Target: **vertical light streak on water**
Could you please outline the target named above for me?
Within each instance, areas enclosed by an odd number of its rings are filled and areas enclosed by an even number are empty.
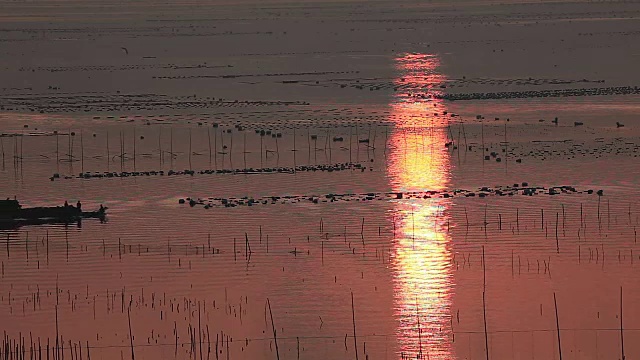
[[[396,210],[390,215],[395,223],[396,232],[393,246],[394,298],[397,327],[396,333],[400,354],[408,358],[452,359],[451,302],[453,279],[451,268],[451,240],[447,231],[449,201],[435,195],[427,199],[411,199],[407,196],[394,200]],[[423,54],[403,54],[394,59],[399,75],[395,81],[396,93],[392,107],[391,120],[395,122],[395,128],[389,140],[387,168],[392,190],[401,192],[440,190],[447,188],[449,178],[449,155],[444,145],[447,141],[447,116],[443,115],[446,109],[441,101],[429,98],[443,79],[437,72],[439,64],[437,57]]]

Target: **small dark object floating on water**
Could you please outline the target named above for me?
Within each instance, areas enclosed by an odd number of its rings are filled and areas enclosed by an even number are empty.
[[[56,223],[69,223],[78,222],[86,218],[95,218],[104,221],[106,217],[106,213],[107,207],[100,206],[99,210],[93,211],[82,211],[80,201],[76,207],[65,203],[65,206],[24,208],[20,205],[19,201],[7,199],[8,200],[0,200],[0,228],[13,228],[25,225],[32,225]]]

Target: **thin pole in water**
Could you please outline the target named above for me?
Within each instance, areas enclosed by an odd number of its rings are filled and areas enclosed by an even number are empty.
[[[556,319],[557,337],[558,343],[559,359],[562,360],[562,356],[561,341],[559,323],[558,315],[558,311],[556,297],[555,291],[553,295],[554,296],[554,300],[555,312]]]
[[[486,312],[486,311],[485,290],[484,292],[483,290],[483,315],[484,327],[485,347],[486,351],[485,352],[486,356],[486,360],[489,360],[489,356],[488,337],[487,329]]]
[[[82,129],[80,134],[81,148],[81,171],[84,172],[84,148],[83,137],[83,133]]]
[[[485,291],[486,287],[486,264],[485,257],[484,244],[482,247],[482,257],[483,275],[483,291]]]
[[[356,331],[355,314],[354,305],[353,292],[351,292],[351,296],[352,314],[353,329],[354,341],[355,355],[355,359],[358,360],[358,351],[357,342]]]
[[[131,352],[132,360],[135,360],[134,348],[133,341],[131,325],[130,312],[130,305],[128,308],[128,322],[129,328],[130,340]]]
[[[272,313],[269,299],[267,297],[267,302],[269,310],[271,321],[274,338],[274,341],[276,350],[277,360],[279,360],[279,353],[277,341],[277,332],[273,321],[273,317]]]
[[[212,149],[210,133],[210,129],[211,128],[207,127],[208,138],[209,156],[209,164],[211,164],[212,156]]]
[[[134,125],[133,132],[133,156],[134,172],[136,168],[136,129]]]
[[[555,233],[557,249],[557,253],[559,253],[559,249],[558,232],[558,223],[559,213],[556,213],[556,220]]]
[[[109,171],[110,157],[109,138],[109,133],[107,129],[106,138],[107,157],[108,172]],[[56,146],[58,145],[57,140],[57,133],[56,136]],[[56,148],[56,152],[58,152],[58,148]]]
[[[620,328],[621,348],[622,360],[625,360],[624,342],[623,323],[623,288],[621,285],[620,290]]]

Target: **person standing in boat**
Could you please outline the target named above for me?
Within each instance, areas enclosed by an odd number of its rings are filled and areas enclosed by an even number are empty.
[[[76,205],[78,211],[82,211],[81,206],[82,208],[82,205],[80,201],[78,200],[77,204]]]
[[[68,201],[65,200],[64,204],[64,208],[68,208],[69,206]]]

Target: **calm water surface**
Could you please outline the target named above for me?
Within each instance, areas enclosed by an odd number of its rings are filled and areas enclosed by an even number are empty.
[[[559,85],[548,80],[557,73],[536,79],[517,73],[512,63],[485,71],[503,74],[466,84],[461,71],[477,72],[475,61],[460,65],[463,54],[493,55],[459,45],[454,32],[430,49],[413,35],[380,37],[384,52],[369,42],[360,43],[369,53],[343,53],[358,32],[407,31],[376,18],[362,20],[358,8],[345,5],[359,21],[328,53],[308,51],[300,40],[291,50],[277,40],[270,54],[256,43],[266,75],[253,72],[229,42],[221,59],[237,64],[229,87],[210,85],[230,97],[304,100],[297,104],[226,103],[215,107],[167,107],[157,101],[194,101],[182,86],[188,83],[201,100],[208,80],[217,67],[172,68],[159,58],[131,73],[149,82],[123,82],[128,91],[147,89],[146,98],[157,106],[94,111],[90,107],[123,102],[114,89],[103,89],[103,105],[86,105],[86,113],[70,110],[47,112],[4,109],[0,116],[1,143],[0,196],[17,197],[26,207],[81,202],[86,209],[109,206],[107,222],[88,219],[75,224],[53,224],[0,230],[0,327],[6,334],[0,359],[16,348],[11,341],[24,338],[26,356],[47,352],[104,359],[135,358],[281,359],[552,359],[603,359],[640,357],[640,318],[637,267],[640,263],[638,195],[640,140],[636,125],[637,95],[461,101],[438,100],[433,95],[472,91],[601,86],[582,82]],[[480,196],[481,189],[514,186],[574,186],[577,192]],[[269,199],[251,206],[205,208],[178,203],[179,199],[240,198]],[[90,91],[84,75],[104,78],[104,69],[55,68],[76,78],[67,84]],[[294,168],[306,165],[317,171],[203,174],[199,170]],[[155,33],[135,26],[107,29],[103,41],[120,39],[120,33],[150,37]],[[81,179],[79,173],[143,172],[138,176]],[[249,18],[244,30],[262,30],[278,20]],[[144,172],[195,169],[194,175],[154,176]],[[192,79],[150,80],[145,71],[155,71],[154,76],[192,74]],[[319,171],[320,166],[344,163],[361,164],[343,171]],[[231,42],[233,34],[204,26],[190,31],[222,32],[218,41]],[[614,85],[622,85],[619,74],[610,68],[600,74]],[[36,90],[3,89],[6,95],[33,96]],[[175,62],[201,63],[202,57],[186,54]],[[346,26],[330,6],[322,15]],[[331,194],[352,194],[348,200],[332,201]],[[180,48],[200,43],[185,35]],[[284,67],[286,56],[297,57],[301,62]],[[496,40],[493,31],[478,27],[486,38]],[[68,30],[84,42],[86,30]],[[65,96],[59,93],[47,99],[49,105]],[[261,33],[245,36],[259,44]],[[118,77],[128,70],[107,68]],[[173,49],[177,35],[166,36]],[[603,196],[585,191],[603,189]],[[123,66],[120,58],[108,66]],[[328,66],[318,58],[335,60]],[[155,32],[171,31],[162,25]]]

